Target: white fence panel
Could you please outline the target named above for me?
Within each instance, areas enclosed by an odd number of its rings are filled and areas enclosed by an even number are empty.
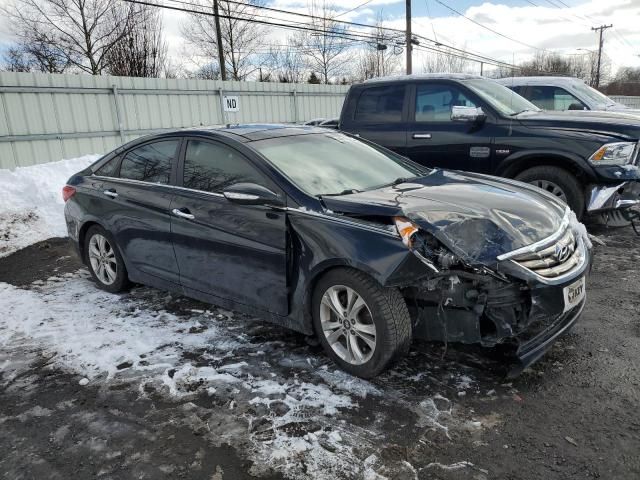
[[[640,96],[610,96],[610,98],[617,102],[621,103],[629,107],[633,108],[640,109]]]
[[[140,136],[169,129],[230,123],[297,123],[313,118],[322,117],[329,118],[338,116],[348,87],[331,85],[289,84],[200,80],[135,78],[103,76],[0,72],[0,168],[10,168],[41,163],[93,153],[107,152],[122,143]],[[237,111],[223,111],[223,96],[237,97]]]

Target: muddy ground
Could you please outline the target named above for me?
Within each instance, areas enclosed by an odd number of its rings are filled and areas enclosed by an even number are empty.
[[[336,370],[318,349],[302,336],[259,321],[140,286],[119,297],[97,292],[64,240],[54,238],[0,259],[0,281],[15,286],[0,290],[1,316],[21,315],[37,327],[22,332],[6,318],[0,327],[10,331],[0,343],[0,475],[1,479],[139,478],[240,479],[246,478],[549,479],[638,479],[640,474],[640,243],[629,229],[597,232],[608,245],[599,248],[588,286],[588,304],[580,321],[539,363],[514,380],[505,381],[499,358],[471,349],[417,344],[406,361],[369,383],[353,379]],[[75,337],[79,328],[74,325],[67,341],[46,330],[48,325],[65,325],[64,312],[69,311],[69,322],[78,322],[72,312],[90,312],[94,302],[106,313],[90,317],[89,336]],[[176,333],[162,345],[136,351],[136,358],[126,356],[133,324],[144,337],[161,327]],[[99,345],[90,344],[92,337],[106,332]],[[18,305],[10,299],[25,296]],[[115,364],[104,368],[105,358]]]

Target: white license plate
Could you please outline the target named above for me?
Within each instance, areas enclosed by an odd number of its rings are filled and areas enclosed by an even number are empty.
[[[585,277],[582,277],[577,281],[572,284],[567,286],[563,288],[564,300],[564,312],[568,311],[576,306],[585,298],[586,294],[585,281]]]

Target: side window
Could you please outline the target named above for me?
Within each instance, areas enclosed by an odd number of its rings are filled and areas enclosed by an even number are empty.
[[[554,100],[555,110],[569,110],[570,106],[574,106],[574,109],[584,109],[585,105],[577,98],[563,88],[555,88],[554,95]]]
[[[108,177],[112,177],[116,176],[118,164],[120,159],[120,155],[116,155],[111,159],[94,172],[96,175]]]
[[[406,86],[402,85],[393,85],[391,86],[385,86],[368,88],[363,91],[358,99],[354,119],[356,122],[369,123],[397,123],[402,121],[402,115]]]
[[[190,140],[187,145],[184,163],[183,187],[215,193],[222,193],[225,188],[233,184],[243,182],[255,183],[267,186],[264,177],[238,152],[222,144],[196,140]]]
[[[174,157],[180,140],[166,140],[147,144],[129,151],[123,159],[120,169],[120,177],[123,178],[154,183],[167,184],[169,183],[171,168],[171,163]]]
[[[585,105],[578,99],[566,90],[562,88],[550,86],[533,86],[531,89],[530,101],[540,108],[547,110],[568,110],[570,106],[576,104],[580,106],[580,108],[585,108]]]
[[[416,86],[416,98],[415,121],[420,122],[447,122],[451,121],[451,112],[453,106],[462,106],[475,107],[476,105],[462,92],[456,87],[452,85],[424,84]]]
[[[526,87],[522,86],[515,86],[507,85],[508,87],[509,88],[516,93],[522,96]]]

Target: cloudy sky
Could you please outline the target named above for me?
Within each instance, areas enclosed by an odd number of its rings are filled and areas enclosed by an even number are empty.
[[[594,26],[613,24],[605,33],[605,51],[615,68],[622,66],[640,66],[640,0],[412,0],[414,32],[442,43],[469,50],[509,63],[518,62],[530,58],[537,51],[551,51],[569,55],[580,55],[597,48],[597,33],[590,29]],[[381,12],[386,20],[385,25],[404,30],[405,18],[405,0],[338,0],[332,3],[341,20],[372,24]],[[165,10],[164,24],[171,55],[177,60],[185,56],[180,30],[187,14]],[[267,0],[267,5],[276,8],[307,14],[312,0]],[[265,38],[264,46],[282,44],[291,31],[279,29],[274,31]],[[11,40],[9,25],[0,19],[0,45],[6,46]],[[413,70],[420,70],[422,53],[416,52]],[[276,13],[268,13],[271,18],[282,17]],[[170,4],[171,0],[159,0],[160,3]],[[292,17],[299,22],[305,19]],[[0,0],[1,4],[11,0]]]

